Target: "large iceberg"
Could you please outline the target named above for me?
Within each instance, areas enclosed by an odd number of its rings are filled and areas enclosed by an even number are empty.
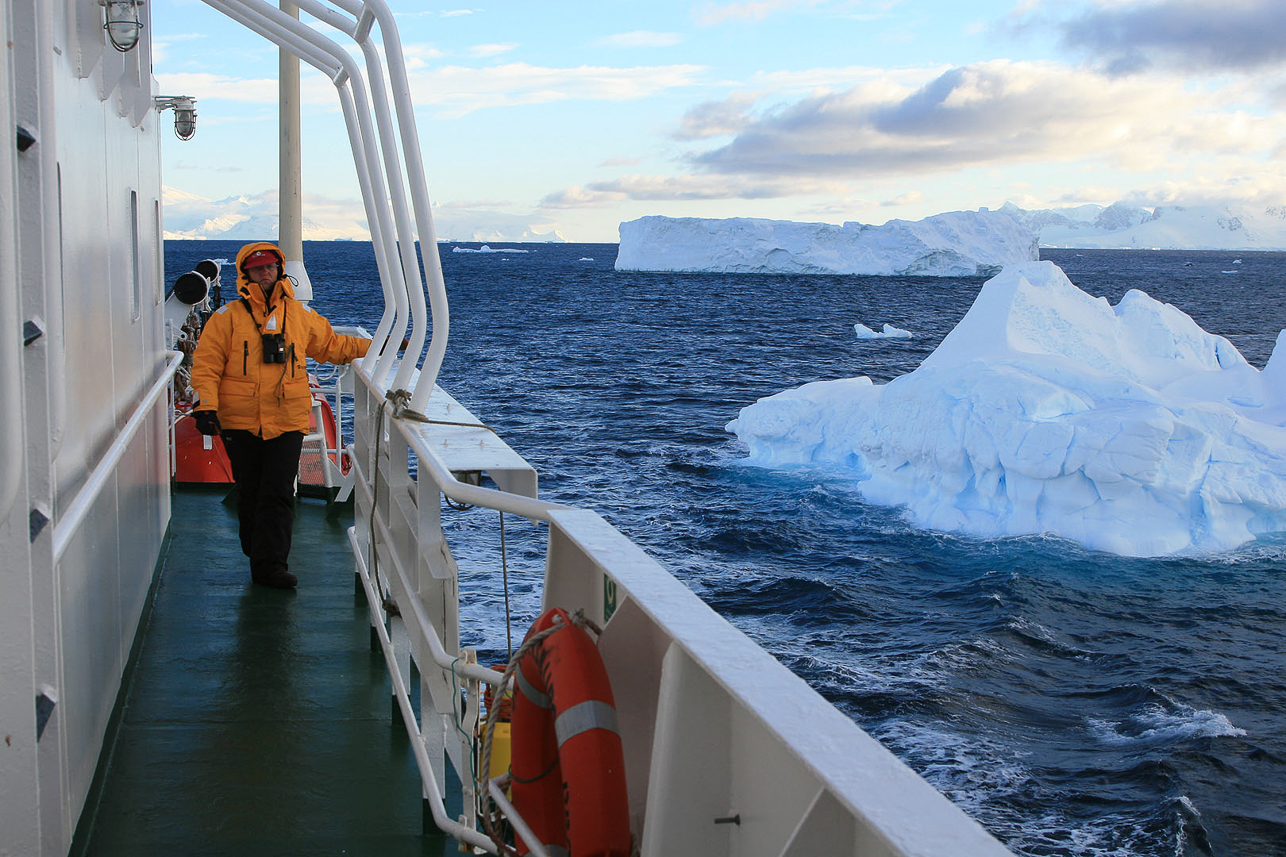
[[[1231,549],[1264,533],[1286,531],[1286,330],[1279,336],[1272,357],[1262,371],[1249,364],[1227,339],[1205,332],[1185,313],[1133,289],[1114,307],[1079,290],[1049,261],[1011,266],[985,284],[969,312],[918,369],[881,386],[864,377],[812,383],[757,401],[727,425],[749,448],[750,462],[766,466],[818,464],[850,468],[869,502],[901,506],[919,526],[986,537],[1051,533],[1121,555],[1152,556]]]
[[[622,223],[616,270],[720,273],[963,276],[987,276],[998,272],[1004,265],[1038,259],[1037,234],[1002,212],[945,212],[916,222],[893,220],[879,227],[851,222],[839,225],[747,218],[713,219],[650,216]]]

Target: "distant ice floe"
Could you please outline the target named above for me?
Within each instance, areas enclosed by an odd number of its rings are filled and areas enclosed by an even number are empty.
[[[452,247],[452,252],[457,253],[492,254],[495,253],[515,253],[524,254],[530,252],[530,250],[514,248],[498,248],[494,249],[485,244],[478,248],[469,248],[458,246]]]
[[[1149,556],[1229,550],[1262,534],[1286,531],[1286,330],[1278,337],[1272,357],[1262,371],[1250,365],[1228,339],[1208,333],[1181,311],[1133,289],[1115,306],[1078,290],[1052,262],[1031,262],[1010,267],[985,284],[968,313],[918,369],[881,386],[864,377],[806,384],[748,405],[727,427],[748,446],[750,463],[772,467],[820,463],[849,469],[869,502],[904,507],[910,519],[924,527],[988,537],[1050,533],[1121,555]]]
[[[592,257],[583,257],[578,260],[580,262],[593,262],[596,260]]]
[[[710,219],[649,216],[619,224],[620,244],[615,265],[616,270],[720,273],[898,275],[929,276],[989,276],[1005,265],[1039,258],[1036,233],[1005,213],[985,211],[950,212],[915,221],[893,220],[879,226],[851,222],[838,225],[749,218]]]
[[[861,340],[887,339],[908,340],[913,338],[912,332],[895,327],[887,323],[884,324],[882,332],[878,332],[860,323],[855,323],[854,330],[857,338]]]

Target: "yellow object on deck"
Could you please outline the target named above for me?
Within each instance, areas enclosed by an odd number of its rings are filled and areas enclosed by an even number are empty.
[[[494,780],[508,774],[511,756],[511,724],[507,722],[501,722],[496,724],[492,741],[489,777]]]

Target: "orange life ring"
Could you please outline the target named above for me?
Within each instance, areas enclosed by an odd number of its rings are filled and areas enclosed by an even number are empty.
[[[512,803],[540,841],[573,857],[629,857],[631,844],[623,751],[609,679],[594,640],[561,609],[554,608],[541,615],[527,633],[527,639],[555,625],[558,616],[564,625],[524,655],[515,673],[517,689],[513,704],[511,773]],[[529,853],[519,836],[518,854]]]

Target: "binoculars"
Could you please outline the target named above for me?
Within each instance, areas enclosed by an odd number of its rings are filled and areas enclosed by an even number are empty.
[[[262,342],[263,362],[270,364],[283,364],[287,362],[285,337],[283,333],[262,333]]]

